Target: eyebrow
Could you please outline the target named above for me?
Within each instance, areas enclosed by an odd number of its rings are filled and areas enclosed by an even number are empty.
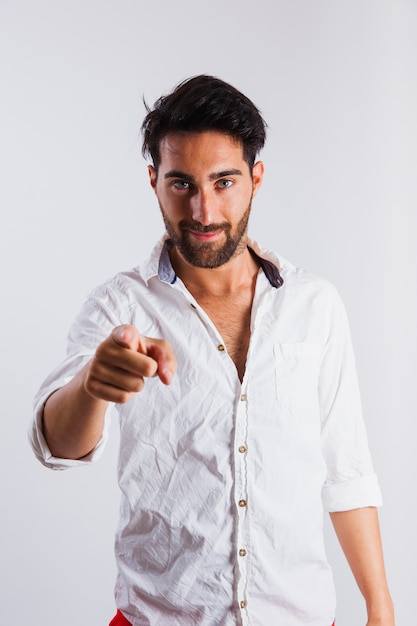
[[[237,176],[242,175],[242,171],[238,169],[229,169],[231,170],[226,170],[219,172],[210,173],[209,178],[211,180],[217,180],[217,179],[229,176]],[[164,175],[164,179],[173,178],[180,178],[180,179],[192,182],[195,180],[193,176],[189,174],[176,170],[171,170]]]

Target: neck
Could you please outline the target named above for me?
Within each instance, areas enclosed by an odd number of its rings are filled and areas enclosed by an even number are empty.
[[[256,280],[259,268],[258,264],[247,247],[234,256],[226,263],[216,268],[202,268],[193,266],[184,259],[174,246],[170,253],[171,263],[176,273],[191,292],[199,292],[208,295],[219,296],[230,295],[237,292],[240,292],[242,288],[252,285]]]

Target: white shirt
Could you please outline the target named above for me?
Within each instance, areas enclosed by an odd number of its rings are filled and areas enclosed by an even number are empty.
[[[243,383],[217,329],[171,268],[167,248],[160,242],[146,263],[130,272],[120,273],[92,293],[70,331],[67,359],[44,383],[37,397],[31,439],[36,455],[46,466],[57,469],[90,463],[99,457],[107,437],[106,431],[95,450],[81,461],[52,458],[41,430],[42,406],[51,392],[65,384],[91,358],[98,344],[119,324],[134,324],[142,334],[171,341],[179,368],[170,387],[155,378],[147,379],[144,390],[125,405],[118,405],[121,435],[118,477],[122,495],[121,513],[115,548],[118,567],[115,602],[133,626],[247,626],[331,626],[335,615],[335,597],[332,577],[323,546],[323,511],[337,511],[381,504],[381,497],[368,450],[347,320],[341,300],[331,284],[296,267],[271,252],[252,246],[266,261],[258,276],[251,318],[251,337]]]

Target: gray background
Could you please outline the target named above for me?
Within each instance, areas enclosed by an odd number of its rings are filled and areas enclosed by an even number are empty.
[[[67,329],[89,290],[118,270],[128,269],[142,260],[163,228],[140,153],[139,129],[144,113],[142,95],[151,103],[181,80],[196,73],[213,73],[237,86],[257,103],[269,124],[269,142],[262,155],[266,168],[265,183],[254,204],[251,234],[297,264],[333,280],[343,296],[351,322],[370,443],[385,502],[380,512],[389,580],[396,605],[397,625],[414,623],[417,608],[415,588],[416,368],[416,260],[417,81],[417,3],[412,0],[271,0],[146,2],[130,0],[0,0],[0,63],[1,341],[2,418],[0,424],[1,501],[0,567],[1,623],[42,626],[106,626],[114,613],[113,586],[115,571],[112,545],[118,510],[116,479],[117,425],[112,426],[112,441],[98,465],[86,470],[51,472],[37,464],[25,440],[33,395],[44,377],[64,355]],[[338,626],[365,624],[364,605],[327,523],[326,532],[338,590]]]

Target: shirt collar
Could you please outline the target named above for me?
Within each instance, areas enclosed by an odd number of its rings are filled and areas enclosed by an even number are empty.
[[[172,247],[172,242],[168,238],[164,243],[159,259],[158,270],[158,276],[163,282],[167,282],[171,284],[175,283],[177,277],[175,272],[171,264],[169,253]]]
[[[164,282],[172,284],[175,283],[177,276],[171,264],[169,253],[172,247],[172,243],[168,238],[163,245],[159,259],[158,270],[158,277]],[[270,283],[273,287],[278,288],[282,286],[284,281],[280,274],[278,267],[271,261],[260,256],[252,247],[248,245],[248,248],[251,254],[259,264]]]

